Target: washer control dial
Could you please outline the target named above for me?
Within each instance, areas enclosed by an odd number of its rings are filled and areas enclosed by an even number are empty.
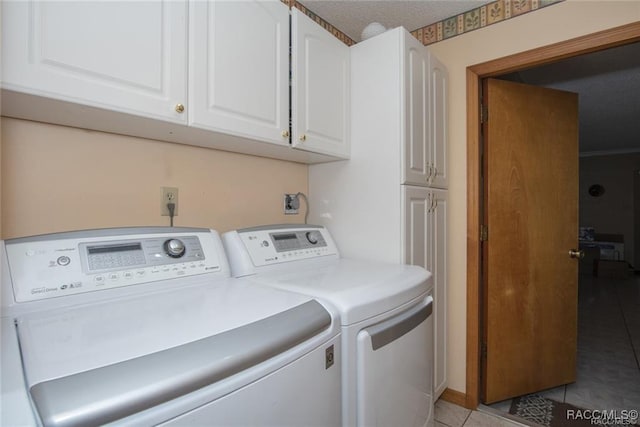
[[[316,244],[317,244],[320,239],[320,233],[317,231],[310,231],[306,233],[306,237],[309,242],[310,243],[315,245]]]
[[[183,242],[179,239],[170,239],[164,242],[164,247],[165,251],[170,257],[175,258],[179,258],[183,256],[186,252],[186,248]]]

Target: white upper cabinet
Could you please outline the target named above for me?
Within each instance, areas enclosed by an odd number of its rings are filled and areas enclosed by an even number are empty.
[[[413,37],[404,33],[404,64],[405,130],[403,164],[403,184],[417,185],[441,188],[448,188],[447,164],[448,149],[447,138],[447,96],[448,74],[441,62]]]
[[[431,140],[430,165],[432,169],[430,177],[429,185],[433,187],[444,188],[448,188],[448,173],[447,169],[448,155],[448,88],[448,73],[446,67],[433,55],[429,54],[429,65],[431,96],[430,95],[431,104],[429,113],[430,117],[429,124],[431,132]]]
[[[180,112],[179,104],[186,105],[187,85],[186,67],[187,49],[187,3],[168,0],[132,2],[96,1],[11,1],[2,3],[2,76],[4,89],[63,100],[96,107],[173,122],[186,122],[186,115]]]
[[[350,51],[348,47],[297,9],[292,9],[292,141],[293,147],[343,158],[349,158],[350,150]]]
[[[190,5],[189,106],[189,124],[193,126],[283,145],[289,145],[289,8],[280,1],[220,1],[216,2],[192,1]]]
[[[403,157],[404,167],[404,175],[403,184],[425,185],[428,183],[431,168],[429,164],[431,151],[430,143],[431,139],[428,118],[431,105],[429,90],[429,68],[428,53],[422,44],[405,31],[401,34],[404,40],[404,79],[405,89],[404,93],[405,105],[405,133],[404,144],[405,152]]]
[[[308,163],[325,162],[349,157],[350,89],[350,51],[348,47],[297,9],[293,9],[292,31],[288,6],[279,0],[230,0],[66,1],[25,0],[2,2],[2,109],[5,116],[46,122]]]

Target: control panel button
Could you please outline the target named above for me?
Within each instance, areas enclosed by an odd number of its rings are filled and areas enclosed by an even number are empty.
[[[317,244],[320,239],[320,235],[319,232],[315,231],[310,231],[306,233],[306,237],[309,242],[310,243],[315,245],[316,244]]]
[[[61,266],[68,266],[71,261],[71,259],[67,256],[61,256],[57,258],[57,264]]]
[[[164,242],[164,247],[165,251],[170,257],[175,258],[180,258],[185,254],[186,248],[183,242],[179,239],[170,239]]]

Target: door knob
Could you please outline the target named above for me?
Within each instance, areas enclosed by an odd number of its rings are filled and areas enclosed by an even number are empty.
[[[568,251],[571,258],[581,259],[584,258],[585,254],[583,250],[578,250],[572,249]]]

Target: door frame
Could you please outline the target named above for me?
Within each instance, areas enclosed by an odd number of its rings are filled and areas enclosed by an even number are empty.
[[[481,167],[480,124],[480,89],[484,78],[493,77],[555,62],[568,58],[640,41],[640,22],[637,22],[606,30],[474,65],[467,68],[467,219],[467,318],[466,357],[466,390],[463,400],[459,395],[455,403],[459,403],[470,409],[476,409],[480,402],[481,373],[480,356],[480,342],[482,335],[482,307],[481,290],[482,280],[480,228],[481,224],[482,192],[480,176]]]

